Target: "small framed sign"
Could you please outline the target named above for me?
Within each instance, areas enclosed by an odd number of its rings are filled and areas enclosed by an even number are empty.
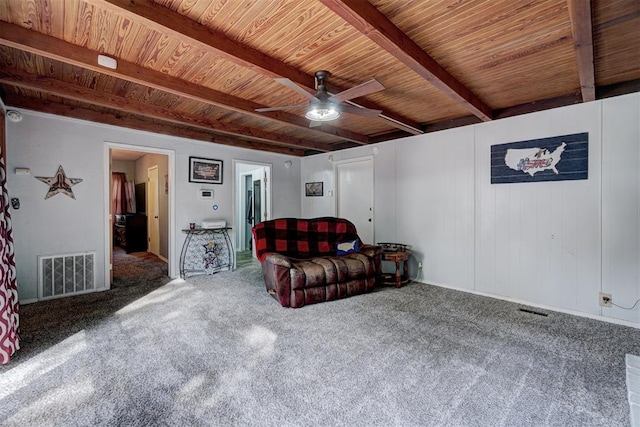
[[[197,183],[218,184],[222,184],[223,161],[219,160],[193,157],[189,157],[189,181]]]
[[[308,182],[310,183],[305,183],[305,194],[307,197],[314,196],[323,196],[323,182]]]

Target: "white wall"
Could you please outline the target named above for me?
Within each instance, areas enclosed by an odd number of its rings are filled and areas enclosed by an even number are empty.
[[[342,161],[369,156],[373,156],[374,162],[374,235],[377,242],[387,241],[392,242],[396,240],[395,217],[396,207],[395,190],[396,186],[395,151],[395,143],[389,142],[374,146],[361,147],[307,157],[302,158],[302,181],[298,184],[302,197],[302,216],[308,218],[335,215],[336,209],[335,193],[336,189],[335,176],[335,163]],[[304,186],[305,182],[323,182],[323,196],[304,197]]]
[[[134,180],[135,182],[136,172],[135,161],[123,160],[112,160],[112,172],[120,172],[125,173],[126,179],[128,181]]]
[[[617,305],[632,306],[640,295],[640,93],[551,110],[364,147],[303,158],[301,186],[308,181],[324,181],[325,197],[302,198],[302,214],[306,217],[335,214],[335,199],[326,195],[326,189],[334,189],[334,168],[329,156],[335,161],[371,155],[376,147],[374,167],[376,241],[393,241],[413,245],[415,261],[424,262],[424,282],[481,293],[564,311],[640,323],[640,308],[630,311],[598,306],[598,292],[611,293]],[[588,180],[490,185],[490,145],[589,131],[589,176]]]
[[[601,261],[601,101],[511,118],[493,123],[475,126],[476,175],[476,251],[475,290],[548,306],[552,306],[599,315],[598,294],[600,287]],[[571,134],[580,132],[589,132],[589,167],[587,180],[514,184],[491,184],[489,162],[491,145],[510,142]]]
[[[20,197],[21,209],[12,211],[20,301],[37,299],[37,256],[96,250],[97,286],[104,289],[104,260],[108,228],[105,221],[104,190],[107,172],[104,145],[108,142],[175,150],[175,189],[176,214],[174,239],[176,243],[175,259],[170,260],[177,275],[177,260],[184,237],[180,229],[187,228],[189,223],[206,218],[220,218],[233,225],[232,163],[234,158],[272,164],[273,204],[274,216],[300,216],[300,158],[256,151],[120,128],[23,110],[23,119],[20,123],[7,122],[7,152],[8,190],[11,197]],[[202,185],[188,182],[188,169],[189,155],[223,160],[223,185],[215,185],[215,199],[205,203],[197,197],[197,190]],[[60,164],[69,177],[82,178],[83,182],[74,186],[75,200],[60,194],[44,201],[47,186],[33,177],[38,176],[53,176]],[[16,176],[13,171],[17,167],[31,168],[31,176]],[[285,160],[292,160],[294,167],[287,169],[284,165]],[[214,203],[220,207],[218,211],[211,210]]]
[[[622,306],[631,307],[640,297],[640,213],[640,93],[604,101],[602,123],[603,133],[602,178],[603,219],[602,228],[602,291],[613,295],[613,301]],[[640,323],[640,309],[629,311],[614,307],[605,311],[613,317]]]
[[[397,149],[396,160],[397,176],[396,201],[397,207],[396,224],[398,241],[413,245],[416,261],[423,261],[424,277],[429,283],[454,285],[459,288],[472,289],[474,282],[474,199],[474,172],[473,127],[464,127],[426,137],[412,138]]]

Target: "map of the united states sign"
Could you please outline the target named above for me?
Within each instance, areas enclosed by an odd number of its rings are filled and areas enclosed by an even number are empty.
[[[579,180],[588,178],[588,133],[575,134],[509,143],[491,146],[491,184],[569,180]]]

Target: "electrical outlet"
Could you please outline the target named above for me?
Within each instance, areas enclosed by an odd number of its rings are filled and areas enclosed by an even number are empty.
[[[603,307],[612,307],[612,299],[611,294],[604,293],[600,292],[602,293],[599,293],[599,305]]]
[[[423,263],[421,261],[419,262],[418,263],[418,270],[421,271],[422,271],[423,267]]]

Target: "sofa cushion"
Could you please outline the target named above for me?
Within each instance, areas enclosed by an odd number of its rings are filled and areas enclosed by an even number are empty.
[[[332,217],[320,217],[322,218],[308,219],[284,218],[261,222],[252,229],[257,257],[262,263],[267,253],[274,252],[293,258],[303,259],[326,256],[336,256],[336,243],[356,240],[360,243],[355,227],[352,223],[344,219]]]

